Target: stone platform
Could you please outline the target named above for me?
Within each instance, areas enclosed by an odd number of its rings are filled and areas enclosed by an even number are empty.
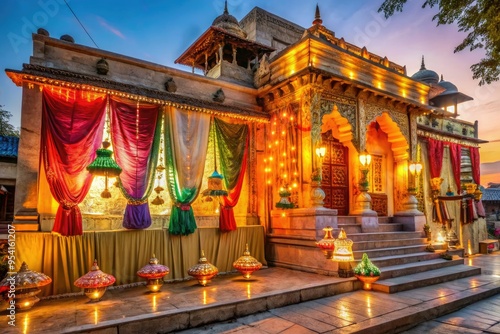
[[[165,284],[159,294],[150,294],[143,285],[131,288],[116,288],[108,291],[101,302],[91,304],[84,295],[77,295],[61,298],[42,299],[32,310],[16,313],[16,328],[7,327],[6,311],[1,312],[0,333],[165,333],[183,330],[187,333],[228,333],[232,332],[259,333],[396,333],[456,310],[500,292],[500,251],[492,254],[474,256],[465,260],[466,265],[482,267],[485,273],[452,281],[391,294],[377,291],[360,291],[361,283],[354,278],[345,279],[279,268],[266,268],[254,274],[253,279],[246,281],[239,274],[219,275],[206,287],[199,286],[195,280]],[[5,303],[0,308],[5,310]]]

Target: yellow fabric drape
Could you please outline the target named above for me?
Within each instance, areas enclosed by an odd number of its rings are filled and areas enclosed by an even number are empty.
[[[94,232],[87,232],[80,236],[64,237],[49,233],[23,232],[18,232],[16,235],[16,263],[19,268],[23,261],[27,263],[29,268],[36,271],[42,272],[52,278],[53,283],[42,290],[42,295],[47,295],[77,292],[82,290],[72,285],[75,280],[89,271],[95,256],[94,251]]]
[[[218,228],[199,228],[189,236],[170,235],[167,230],[161,229],[106,231],[84,232],[83,236],[63,237],[51,233],[29,232],[16,232],[16,259],[17,269],[24,260],[30,269],[44,273],[52,278],[53,283],[42,289],[41,296],[69,293],[82,291],[72,283],[77,279],[89,271],[94,259],[96,259],[101,270],[116,277],[116,285],[121,285],[144,281],[135,274],[141,268],[148,263],[154,252],[161,264],[167,265],[171,272],[163,280],[180,280],[188,278],[187,270],[198,262],[201,250],[205,251],[206,258],[222,272],[234,271],[231,264],[242,255],[248,242],[250,254],[267,266],[264,253],[264,227],[256,226],[243,226],[232,232],[221,233]]]

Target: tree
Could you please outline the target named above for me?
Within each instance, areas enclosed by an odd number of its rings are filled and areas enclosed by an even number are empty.
[[[5,136],[12,136],[19,137],[19,130],[15,128],[12,124],[9,123],[9,121],[12,116],[12,114],[8,111],[3,109],[3,106],[0,106],[0,135]]]
[[[456,53],[468,48],[472,51],[476,49],[485,49],[485,57],[481,59],[479,63],[471,65],[471,69],[473,74],[473,79],[480,79],[479,85],[489,84],[500,79],[500,1],[496,0],[425,0],[421,8],[439,6],[439,11],[432,19],[437,21],[437,25],[446,24],[457,23],[460,31],[468,33],[465,39],[455,48],[454,52]],[[379,12],[383,12],[386,18],[391,17],[396,11],[401,13],[407,0],[385,0],[378,10]]]

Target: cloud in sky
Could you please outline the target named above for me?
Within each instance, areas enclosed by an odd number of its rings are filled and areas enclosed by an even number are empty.
[[[97,16],[97,20],[102,27],[103,27],[115,35],[119,37],[124,40],[126,40],[126,38],[122,32],[118,29],[112,26],[103,18],[99,16]]]

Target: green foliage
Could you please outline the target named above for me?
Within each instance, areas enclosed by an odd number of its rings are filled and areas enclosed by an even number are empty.
[[[372,263],[369,259],[366,253],[364,253],[362,257],[362,261],[354,268],[354,274],[364,276],[380,276],[380,272],[379,268],[372,264]]]
[[[439,25],[457,23],[460,32],[469,33],[462,42],[455,48],[454,53],[468,49],[472,51],[476,49],[485,49],[485,57],[481,59],[479,63],[471,65],[471,69],[473,74],[473,79],[480,79],[479,85],[489,84],[500,79],[500,1],[494,0],[424,0],[422,8],[438,6],[439,11],[433,18]],[[385,0],[378,10],[379,12],[383,12],[386,18],[390,17],[396,12],[402,12],[405,4],[408,0]]]
[[[19,130],[15,129],[14,126],[9,123],[9,121],[12,116],[12,114],[8,111],[4,110],[2,106],[0,106],[0,135],[5,136],[12,136],[19,137]]]

